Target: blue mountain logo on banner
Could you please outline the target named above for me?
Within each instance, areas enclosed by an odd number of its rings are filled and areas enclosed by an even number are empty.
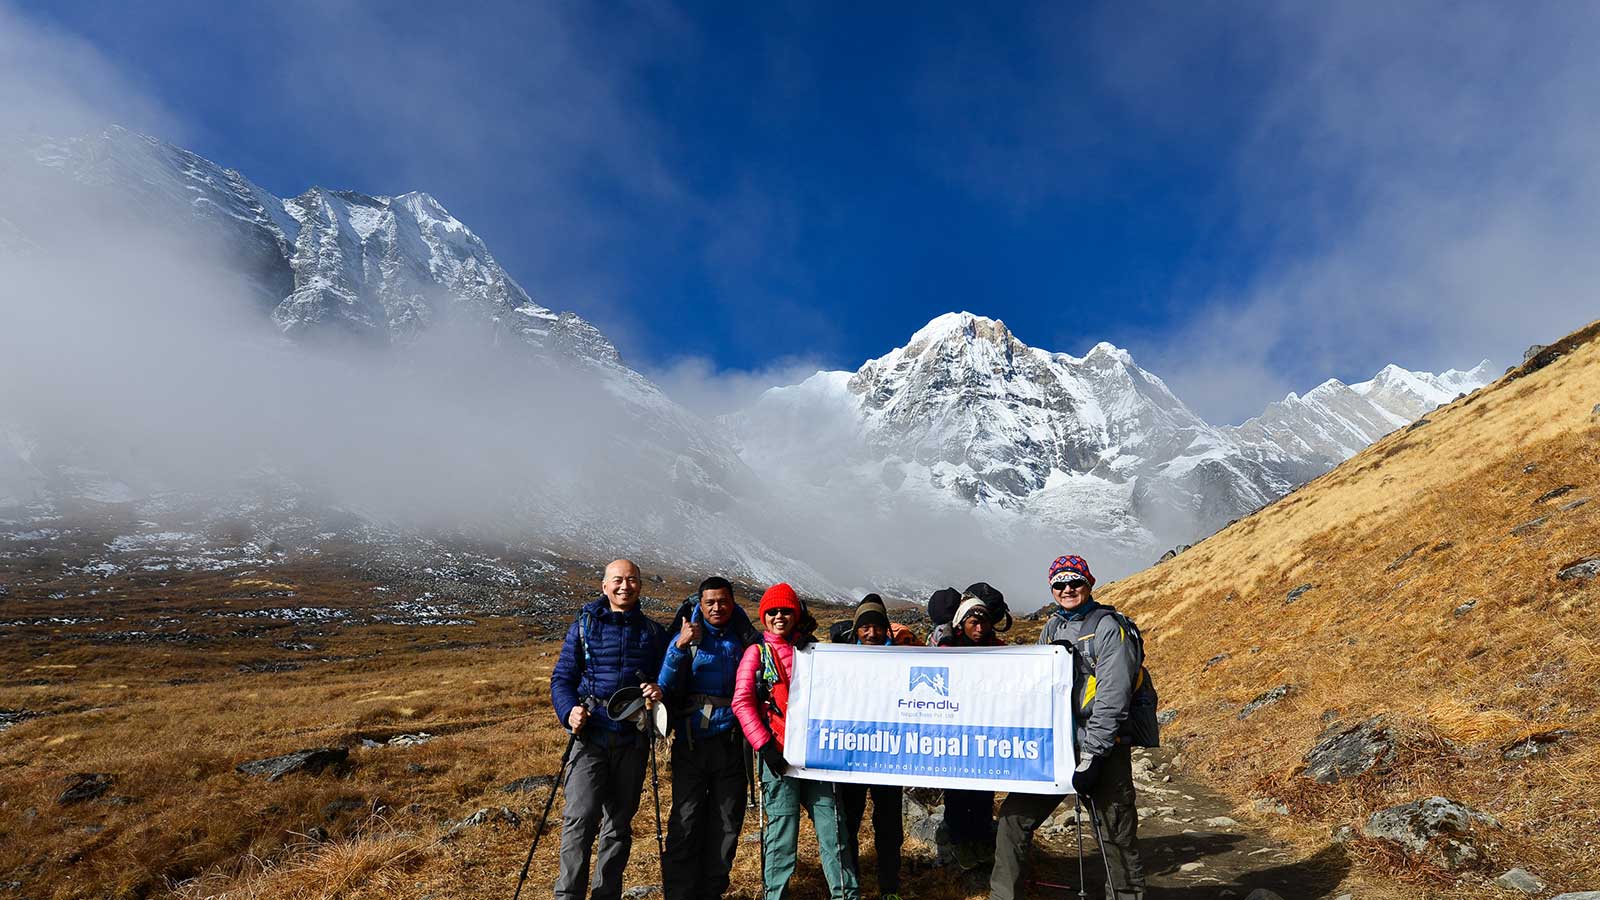
[[[910,668],[909,686],[908,690],[914,690],[920,685],[926,685],[940,696],[949,696],[949,667],[915,667]]]

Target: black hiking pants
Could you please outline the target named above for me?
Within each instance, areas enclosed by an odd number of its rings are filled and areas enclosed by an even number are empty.
[[[672,801],[662,867],[664,900],[713,900],[726,893],[746,810],[748,749],[736,725],[733,731],[717,736],[696,738],[691,746],[681,735],[672,745]]]
[[[853,866],[859,874],[859,838],[869,792],[873,806],[872,823],[876,856],[877,887],[879,895],[898,894],[900,890],[900,873],[903,839],[903,788],[895,785],[872,785],[840,782],[836,784],[837,800],[849,838],[849,850]]]
[[[1106,898],[1142,898],[1145,888],[1145,873],[1136,848],[1137,819],[1130,748],[1118,747],[1111,751],[1099,781],[1088,795],[1094,804],[1110,870],[1110,883],[1106,887]],[[1022,885],[1026,875],[1035,831],[1063,801],[1072,800],[1072,795],[1049,795],[1010,793],[1002,803],[999,812],[995,857],[990,886],[990,900],[1014,900],[1023,896]],[[1091,856],[1085,864],[1095,865]]]
[[[584,900],[586,894],[594,900],[619,900],[623,889],[622,879],[632,846],[632,822],[640,801],[648,758],[647,739],[637,731],[610,732],[592,721],[575,744],[565,787],[559,873],[553,889],[556,900]],[[590,850],[596,843],[594,888],[590,893]]]

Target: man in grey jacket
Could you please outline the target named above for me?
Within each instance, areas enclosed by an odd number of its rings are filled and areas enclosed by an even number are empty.
[[[1049,567],[1049,583],[1057,608],[1040,631],[1039,644],[1062,643],[1073,650],[1078,675],[1074,688],[1074,721],[1078,762],[1072,781],[1075,792],[1089,799],[1098,815],[1109,870],[1107,900],[1141,900],[1145,891],[1145,874],[1136,849],[1137,818],[1127,723],[1141,663],[1137,649],[1115,615],[1092,615],[1103,607],[1092,598],[1093,577],[1085,560],[1070,555],[1057,558]],[[1067,796],[1010,793],[1000,807],[990,897],[994,900],[1014,900],[1020,896],[1034,832]]]

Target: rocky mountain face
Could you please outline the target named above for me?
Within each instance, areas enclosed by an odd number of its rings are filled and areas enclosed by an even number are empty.
[[[542,307],[501,267],[482,240],[430,195],[416,192],[387,197],[314,187],[293,198],[278,198],[240,173],[152,137],[113,127],[96,136],[0,146],[0,166],[26,169],[26,190],[0,200],[7,250],[20,254],[82,246],[84,230],[113,235],[142,230],[182,235],[178,245],[230,273],[246,300],[256,305],[263,338],[277,331],[291,365],[296,346],[352,362],[351,376],[373,382],[400,373],[411,380],[369,392],[429,440],[482,442],[454,469],[407,466],[393,478],[392,497],[402,501],[423,478],[487,493],[505,531],[572,551],[614,552],[626,547],[650,560],[715,567],[734,559],[747,577],[795,573],[796,580],[827,586],[815,570],[773,549],[743,518],[759,501],[752,473],[693,415],[624,363],[609,340],[581,316]],[[238,464],[251,486],[240,492],[212,483],[202,489],[118,456],[71,423],[23,421],[0,407],[0,507],[25,506],[47,515],[73,505],[131,504],[192,514],[203,504],[248,510],[265,543],[289,521],[261,520],[258,502],[264,479],[286,493],[308,488],[303,458],[296,465],[271,449]],[[478,387],[482,406],[501,405],[466,421],[482,431],[460,438],[436,435],[458,424],[453,400],[406,395],[457,367],[434,359],[408,370],[406,360],[431,336],[457,332],[462,336],[449,350],[488,357],[490,349],[529,365],[484,369],[526,382]],[[302,507],[338,504],[380,517],[403,504],[368,493],[363,503],[336,488]],[[337,444],[370,427],[308,419],[304,442]],[[373,440],[380,454],[407,450]],[[289,378],[284,391],[308,387]]]
[[[20,255],[82,239],[59,206],[135,229],[181,229],[233,280],[266,334],[290,347],[335,348],[344,356],[405,360],[440,332],[468,334],[457,354],[493,347],[539,364],[491,405],[489,420],[451,418],[456,400],[406,397],[419,383],[379,396],[396,417],[447,432],[468,424],[469,449],[386,480],[373,475],[361,500],[336,490],[294,508],[345,507],[367,521],[382,521],[388,493],[402,498],[420,482],[464,483],[470,519],[486,508],[508,517],[519,535],[597,554],[622,546],[677,565],[726,567],[754,581],[788,579],[823,593],[842,590],[833,573],[882,587],[906,576],[918,585],[920,560],[967,550],[980,565],[999,545],[1038,555],[1035,539],[1114,551],[1131,566],[1263,505],[1444,401],[1490,380],[1486,367],[1436,376],[1389,367],[1361,384],[1326,383],[1234,428],[1207,424],[1125,351],[1101,342],[1081,358],[1026,346],[1000,322],[963,312],[939,316],[898,348],[852,372],[821,372],[801,384],[772,390],[715,428],[677,405],[623,361],[605,335],[581,317],[542,307],[503,269],[480,238],[425,192],[386,197],[314,187],[293,198],[278,198],[239,173],[149,136],[115,128],[91,137],[0,147],[0,165],[28,169],[0,204],[0,250]],[[53,510],[67,502],[171,510],[217,504],[250,511],[263,546],[289,522],[262,517],[264,493],[302,491],[320,460],[285,458],[282,445],[241,463],[249,487],[181,491],[148,447],[118,448],[79,427],[53,433],[0,410],[0,506]],[[382,417],[309,439],[334,445],[390,423]],[[383,455],[420,433],[415,430],[378,448]],[[556,463],[542,450],[566,448]],[[324,533],[296,519],[300,532]]]
[[[912,494],[929,501],[974,506],[998,524],[1029,522],[1064,532],[1076,540],[1141,551],[1192,539],[1269,502],[1450,398],[1490,381],[1489,366],[1437,376],[1388,367],[1370,381],[1348,386],[1331,380],[1300,398],[1293,394],[1238,427],[1214,427],[1192,412],[1157,376],[1140,368],[1126,351],[1101,342],[1081,358],[1026,346],[1000,322],[968,313],[942,314],[910,337],[906,345],[863,365],[857,372],[821,372],[801,384],[767,392],[751,408],[729,417],[746,462],[759,472],[794,472],[803,481],[824,478],[843,491]],[[826,440],[805,440],[796,427],[817,428]]]
[[[314,187],[293,198],[279,199],[237,172],[152,137],[115,127],[92,137],[43,142],[24,149],[38,165],[40,175],[80,194],[90,194],[163,225],[188,222],[213,239],[214,246],[243,274],[280,331],[296,340],[349,335],[376,344],[403,344],[444,321],[460,317],[541,350],[602,363],[619,363],[616,350],[597,328],[572,313],[559,314],[536,303],[495,260],[482,240],[426,193],[412,192],[389,198]],[[29,223],[46,217],[24,213],[11,217],[25,234]]]

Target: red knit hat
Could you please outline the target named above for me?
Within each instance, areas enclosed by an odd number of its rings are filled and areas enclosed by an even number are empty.
[[[786,583],[778,583],[768,588],[762,596],[757,614],[763,619],[769,610],[779,608],[788,608],[794,610],[797,615],[803,613],[804,607],[793,588]]]
[[[1074,555],[1065,555],[1058,558],[1051,563],[1047,580],[1053,582],[1060,574],[1069,572],[1079,575],[1085,579],[1091,587],[1095,584],[1095,577],[1091,574],[1088,564],[1082,557]]]

